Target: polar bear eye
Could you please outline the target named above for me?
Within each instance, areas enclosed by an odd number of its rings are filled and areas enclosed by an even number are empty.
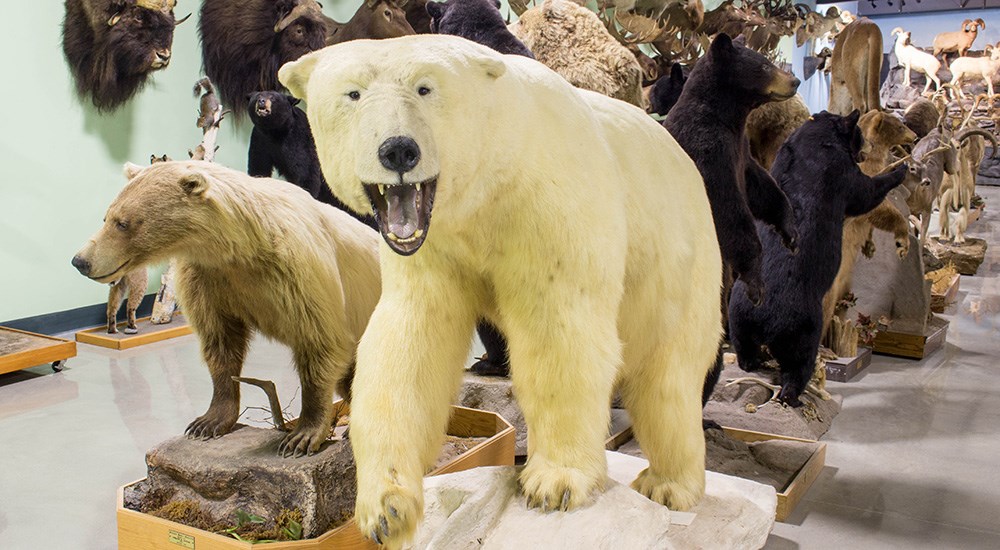
[[[431,93],[431,89],[429,87],[425,86],[420,86],[417,91],[419,95],[424,96],[425,96]]]
[[[357,101],[359,100],[361,96],[360,92],[356,91],[351,91],[347,94],[349,98],[353,101]]]

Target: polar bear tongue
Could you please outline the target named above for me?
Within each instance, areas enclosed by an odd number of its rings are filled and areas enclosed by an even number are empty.
[[[415,187],[411,185],[394,185],[386,189],[385,197],[387,202],[388,230],[400,239],[407,239],[414,235],[419,226],[416,201],[418,196]]]

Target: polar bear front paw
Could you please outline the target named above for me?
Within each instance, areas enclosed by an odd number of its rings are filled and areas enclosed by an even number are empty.
[[[688,510],[699,502],[704,494],[704,482],[697,479],[693,479],[686,483],[682,481],[672,479],[656,474],[648,468],[641,472],[631,485],[633,489],[655,502],[665,505],[672,510],[681,511]]]
[[[539,461],[533,462],[529,459],[528,463],[520,476],[519,482],[529,508],[538,508],[543,512],[556,510],[567,511],[589,503],[593,492],[603,488],[603,479],[592,475],[578,468],[562,467],[543,464]]]
[[[401,548],[403,544],[410,540],[415,533],[418,519],[422,516],[422,505],[413,493],[398,484],[391,484],[380,493],[366,496],[360,489],[356,499],[355,521],[360,531],[367,537],[387,549]]]

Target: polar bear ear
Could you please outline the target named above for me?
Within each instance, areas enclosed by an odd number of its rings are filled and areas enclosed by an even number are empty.
[[[180,185],[187,195],[193,197],[202,197],[208,189],[209,185],[207,177],[202,173],[198,171],[192,171],[180,177]]]
[[[136,177],[144,168],[131,162],[127,162],[123,168],[123,172],[125,176],[127,181],[130,181]]]
[[[320,50],[299,58],[298,60],[286,63],[279,69],[278,76],[279,81],[287,88],[292,95],[301,99],[306,99],[306,89],[319,58]]]
[[[494,79],[501,77],[506,71],[506,66],[504,62],[501,58],[483,56],[476,59],[475,62],[485,71],[486,75]]]

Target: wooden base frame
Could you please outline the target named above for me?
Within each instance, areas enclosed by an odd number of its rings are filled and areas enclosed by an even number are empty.
[[[72,341],[45,335],[13,329],[8,327],[0,327],[0,374],[11,372],[51,362],[54,371],[60,371],[68,358],[75,357],[77,353],[76,343]]]
[[[82,331],[76,333],[76,341],[79,342],[117,350],[123,350],[169,339],[187,335],[192,333],[192,329],[182,314],[177,312],[170,323],[161,325],[151,324],[148,317],[137,320],[138,334],[124,334],[125,323],[119,323],[117,334],[108,334],[105,325],[95,328]]]

